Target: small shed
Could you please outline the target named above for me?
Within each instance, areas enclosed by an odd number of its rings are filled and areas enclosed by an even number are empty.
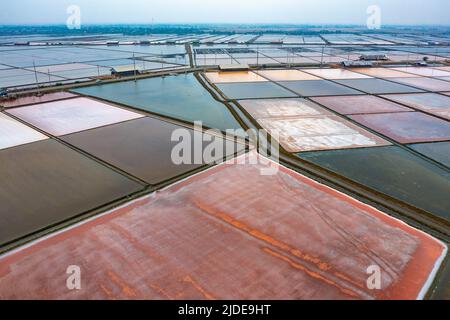
[[[383,54],[372,54],[370,55],[362,55],[360,56],[360,60],[365,61],[384,61],[389,60],[387,55]]]
[[[132,76],[141,74],[143,71],[143,69],[137,66],[136,67],[132,66],[116,66],[112,68],[111,69],[111,74],[114,76]]]
[[[223,65],[219,65],[219,69],[222,71],[246,71],[250,69],[250,68],[248,64],[227,64]]]

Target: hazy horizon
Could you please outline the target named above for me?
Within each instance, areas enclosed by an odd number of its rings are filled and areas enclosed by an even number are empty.
[[[67,8],[71,5],[78,5],[81,10],[81,18],[82,24],[91,25],[103,25],[120,24],[124,25],[175,24],[246,24],[329,25],[365,25],[368,16],[367,9],[371,4],[380,6],[382,25],[427,25],[450,26],[450,0],[428,0],[425,8],[422,0],[381,0],[377,1],[355,0],[334,1],[330,0],[280,0],[276,1],[260,0],[229,0],[225,1],[179,0],[154,0],[150,1],[140,0],[77,0],[17,0],[15,1],[4,1],[0,15],[0,25],[52,25],[65,24],[68,17]]]
[[[355,24],[333,23],[307,23],[309,24],[301,23],[286,23],[276,22],[272,23],[264,22],[245,23],[233,22],[226,23],[208,22],[165,22],[143,23],[136,22],[136,23],[113,22],[97,23],[83,23],[84,26],[152,26],[175,25],[191,25],[195,26],[210,25],[222,25],[235,26],[239,25],[244,26],[275,26],[280,27],[284,26],[289,27],[299,27],[303,26],[308,27],[321,27],[325,26],[332,27],[365,27],[365,24]],[[450,27],[450,24],[400,24],[391,23],[393,24],[384,24],[384,26],[404,27]],[[4,24],[0,23],[0,26],[64,26],[67,24],[58,22],[59,23],[16,23]]]

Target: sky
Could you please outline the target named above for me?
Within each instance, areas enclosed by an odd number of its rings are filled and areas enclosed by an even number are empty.
[[[55,24],[66,23],[68,17],[67,8],[71,5],[78,5],[81,11],[81,24],[126,23],[132,24],[169,23],[276,23],[299,24],[365,24],[368,17],[367,8],[371,5],[378,5],[381,10],[381,24],[429,24],[450,25],[450,0],[308,0],[166,0],[1,0],[0,24]]]

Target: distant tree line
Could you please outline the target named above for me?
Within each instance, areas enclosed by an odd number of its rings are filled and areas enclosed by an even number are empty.
[[[229,35],[238,33],[273,34],[280,34],[313,36],[321,34],[364,33],[407,33],[429,34],[430,32],[442,34],[450,34],[450,27],[438,26],[384,26],[379,30],[368,30],[365,26],[345,25],[272,25],[268,24],[262,25],[202,24],[163,24],[141,25],[135,25],[82,25],[81,29],[77,30],[70,30],[64,25],[54,25],[0,26],[0,34],[8,36],[31,35],[82,36],[93,34],[121,34],[131,36],[140,36],[154,34],[210,34],[208,33]]]

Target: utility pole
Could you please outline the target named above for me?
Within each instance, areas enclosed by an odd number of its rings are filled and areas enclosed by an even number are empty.
[[[321,69],[323,67],[323,63],[324,53],[324,46],[322,47],[321,60]]]
[[[259,46],[257,46],[257,64],[259,67]]]
[[[35,76],[36,85],[38,90],[38,95],[39,93],[39,84],[37,72],[35,62],[33,59],[33,65]]]
[[[133,51],[133,55],[134,71],[134,80],[136,83],[137,79],[136,70],[135,53]]]

